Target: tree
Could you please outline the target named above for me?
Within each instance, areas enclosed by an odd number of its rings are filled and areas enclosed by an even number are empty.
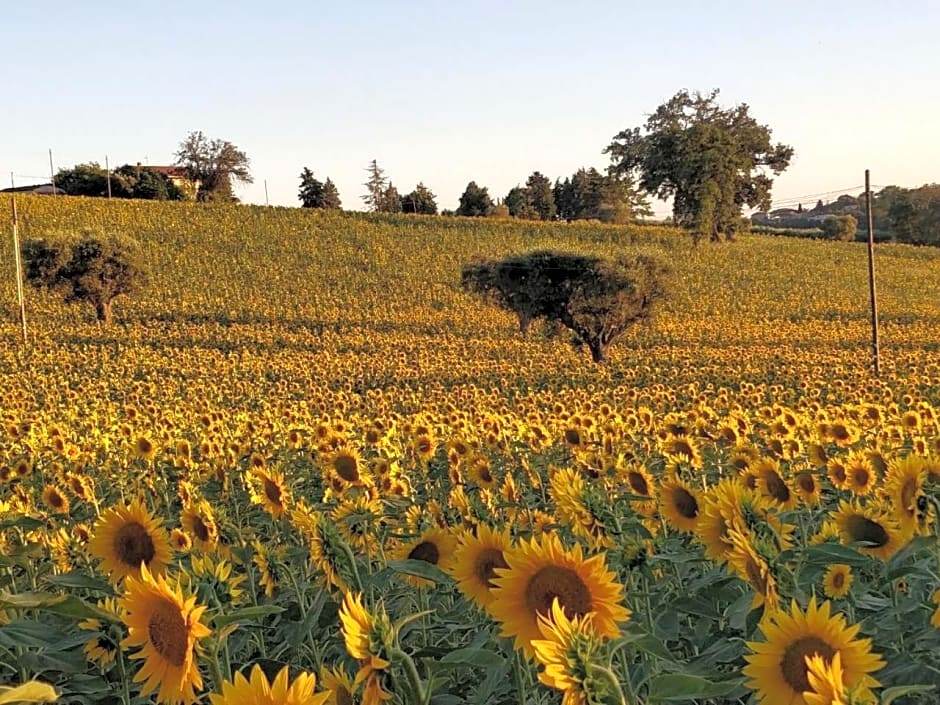
[[[380,211],[388,184],[388,180],[385,176],[384,171],[377,164],[377,162],[374,158],[367,168],[369,177],[368,181],[363,184],[367,189],[366,193],[362,198],[369,210],[374,212]]]
[[[116,236],[102,237],[86,234],[77,239],[69,238],[57,241],[38,239],[25,241],[21,248],[27,281],[36,287],[57,291],[63,294],[66,303],[85,302],[92,304],[98,321],[106,325],[113,322],[113,301],[119,297],[136,293],[147,283],[148,275],[136,245],[132,240]]]
[[[822,228],[824,236],[828,239],[840,241],[851,241],[855,239],[858,221],[853,215],[833,215],[828,217],[823,221]]]
[[[528,204],[532,209],[540,220],[554,220],[557,211],[551,181],[539,172],[535,171],[528,178],[526,182],[526,194]]]
[[[186,200],[186,195],[167,175],[146,167],[127,164],[120,167],[112,173],[112,196],[117,197],[133,198],[151,200]]]
[[[459,205],[456,214],[461,216],[480,217],[489,215],[494,206],[493,202],[488,193],[487,188],[478,186],[475,181],[470,181],[462,195],[461,194]]]
[[[190,132],[180,144],[176,154],[177,164],[186,170],[191,181],[198,183],[197,201],[237,201],[233,189],[234,183],[252,183],[253,179],[249,170],[250,162],[246,154],[229,141],[208,138],[200,131]]]
[[[465,265],[462,270],[462,284],[465,290],[481,294],[518,316],[520,329],[524,335],[533,320],[542,318],[572,330],[579,341],[588,346],[594,363],[604,363],[610,344],[634,324],[651,316],[655,304],[665,297],[667,269],[657,259],[641,254],[624,256],[615,260],[549,251],[537,251],[500,260],[479,260]]]
[[[313,173],[310,169],[305,167],[300,175],[301,184],[298,196],[304,208],[339,209],[341,205],[338,192],[332,181],[328,177],[325,182],[321,182],[315,178]]]
[[[402,212],[412,214],[434,215],[438,212],[435,195],[425,186],[420,181],[412,192],[402,197]]]
[[[510,190],[502,202],[506,206],[509,216],[522,219],[533,219],[537,218],[537,214],[531,206],[529,202],[527,189],[517,185]]]
[[[771,144],[771,130],[751,117],[746,103],[724,110],[716,102],[718,90],[704,95],[683,90],[658,108],[642,128],[627,129],[617,134],[605,151],[612,157],[611,173],[615,175],[639,176],[639,185],[644,191],[661,199],[673,198],[673,215],[676,223],[692,229],[695,237],[707,236],[714,242],[723,236],[732,239],[741,222],[741,210],[745,206],[769,211],[773,181],[766,170],[778,175],[786,169],[793,155],[793,148],[780,143]]]
[[[387,213],[402,213],[402,199],[396,187],[390,182],[381,197],[381,202],[377,211]]]
[[[96,162],[90,162],[83,164],[78,164],[70,169],[60,169],[55,176],[55,184],[67,194],[72,196],[107,197],[107,171]]]

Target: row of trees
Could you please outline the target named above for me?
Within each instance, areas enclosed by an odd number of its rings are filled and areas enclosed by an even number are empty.
[[[96,162],[89,162],[66,169],[60,169],[55,177],[55,186],[69,195],[93,197],[103,197],[128,198],[156,200],[191,200],[197,194],[178,185],[166,174],[152,168],[126,164],[110,172]]]

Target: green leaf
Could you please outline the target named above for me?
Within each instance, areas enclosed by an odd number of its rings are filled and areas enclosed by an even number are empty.
[[[55,702],[58,696],[55,690],[51,685],[37,681],[30,681],[21,685],[10,688],[0,687],[0,705],[5,705],[16,703]]]
[[[492,650],[473,648],[462,648],[450,652],[440,659],[439,663],[454,666],[463,666],[481,668],[491,668],[502,665],[505,660]]]
[[[57,595],[49,593],[32,592],[13,594],[0,591],[0,608],[21,609],[36,609],[63,616],[79,619],[96,619],[106,622],[111,622],[116,620],[115,616],[107,612],[85,602],[79,598],[67,595]]]
[[[214,628],[219,629],[230,624],[238,622],[254,621],[267,616],[284,612],[284,608],[276,605],[260,605],[249,607],[241,608],[230,613],[217,615],[212,618],[212,624]]]
[[[695,699],[720,697],[728,694],[740,686],[742,681],[713,682],[701,677],[682,674],[663,674],[651,679],[649,687],[648,700],[652,702],[659,701],[691,700]]]
[[[0,522],[0,531],[12,528],[20,528],[28,532],[36,529],[45,525],[43,520],[24,515],[16,518]]]
[[[425,561],[410,559],[405,560],[390,561],[388,566],[400,573],[426,579],[438,583],[445,583],[450,580],[441,570],[434,565]]]
[[[871,559],[861,554],[854,548],[840,544],[829,542],[808,547],[806,551],[806,559],[808,563],[823,566],[840,563],[856,567],[861,567],[869,564]]]
[[[920,685],[906,685],[887,688],[881,692],[881,705],[889,705],[899,698],[903,696],[915,693],[919,693],[928,692],[934,690],[936,686],[922,684]]]
[[[87,575],[78,571],[72,571],[68,573],[57,575],[51,575],[44,578],[44,581],[59,587],[75,589],[88,589],[106,592],[113,592],[109,583],[102,579]]]

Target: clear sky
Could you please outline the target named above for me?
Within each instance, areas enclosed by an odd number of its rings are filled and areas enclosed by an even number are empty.
[[[245,202],[263,203],[265,179],[272,204],[297,205],[298,176],[304,165],[337,183],[344,207],[361,208],[365,167],[374,157],[403,194],[422,181],[437,195],[439,206],[453,208],[468,181],[475,180],[500,197],[536,169],[555,179],[584,166],[607,167],[602,150],[619,130],[642,124],[647,114],[680,89],[720,89],[723,104],[747,102],[756,118],[797,151],[790,168],[775,184],[775,202],[861,185],[865,167],[871,168],[873,184],[913,186],[940,181],[940,4],[937,0],[752,2],[501,1],[323,2],[315,0],[162,0],[158,2],[43,0],[2,3],[0,38],[6,66],[0,114],[0,174],[5,185],[12,170],[21,184],[48,175],[48,149],[52,147],[56,168],[86,162],[169,164],[179,142],[192,129],[233,142],[249,155],[255,182],[236,191]]]

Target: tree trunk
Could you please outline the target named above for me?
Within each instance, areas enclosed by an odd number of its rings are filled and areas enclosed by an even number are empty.
[[[604,364],[606,361],[606,345],[595,339],[587,340],[587,344],[591,353],[593,362],[597,364]]]
[[[94,303],[97,321],[107,326],[111,325],[113,321],[113,316],[112,301],[95,301]]]

